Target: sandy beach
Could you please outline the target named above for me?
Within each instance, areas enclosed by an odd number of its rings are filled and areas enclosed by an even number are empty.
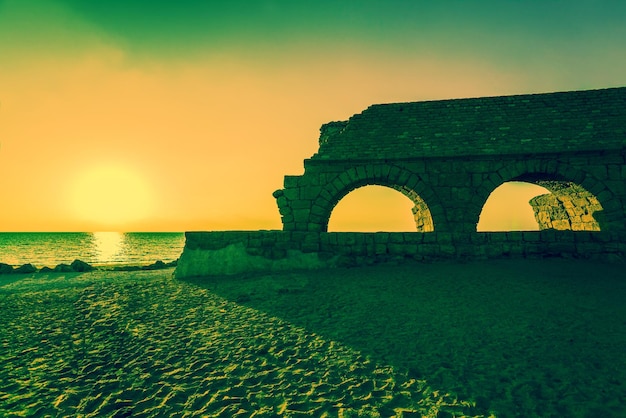
[[[407,417],[622,417],[626,416],[626,275],[624,265],[575,260],[549,259],[393,265],[179,280],[172,279],[172,270],[0,276],[0,416],[34,416],[131,417],[171,416],[180,417],[222,416]]]

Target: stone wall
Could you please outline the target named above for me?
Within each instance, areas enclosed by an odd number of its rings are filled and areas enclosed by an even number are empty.
[[[510,257],[565,257],[588,258],[614,261],[623,260],[626,254],[626,234],[617,232],[557,231],[552,229],[542,231],[471,233],[421,233],[415,232],[341,233],[286,231],[235,231],[187,232],[185,249],[179,260],[175,275],[178,278],[209,275],[233,274],[245,272],[365,265],[384,262],[431,261],[450,259],[484,259]]]
[[[506,181],[521,181],[547,186],[565,183],[572,184],[595,200],[582,211],[593,218],[601,230],[626,229],[626,148],[615,152],[593,151],[578,153],[505,155],[496,157],[468,156],[461,158],[409,158],[393,160],[305,160],[305,173],[300,176],[285,176],[284,188],[275,192],[284,230],[313,231],[325,232],[333,209],[342,198],[356,188],[372,184],[394,188],[408,197],[419,210],[415,212],[416,231],[427,232],[431,231],[448,232],[459,231],[468,233],[475,231],[483,207],[492,192]],[[581,221],[572,213],[568,225],[577,225]],[[554,188],[554,192],[564,198],[564,191]]]
[[[491,155],[575,152],[594,150],[617,150],[623,148],[626,137],[626,87],[606,89],[444,100],[403,103],[376,104],[342,122],[332,122],[322,126],[319,142],[319,152],[311,159],[390,159],[412,157],[458,157],[468,155]]]
[[[187,242],[176,271],[177,277],[259,271],[420,260],[559,256],[622,259],[626,251],[626,92],[624,88],[526,95],[374,105],[345,121],[327,123],[320,128],[319,151],[304,162],[304,174],[284,176],[284,188],[274,192],[283,225],[283,231],[187,232]],[[327,233],[328,222],[336,204],[354,189],[367,185],[380,185],[398,190],[414,203],[415,233]],[[509,181],[521,181],[545,186],[552,193],[532,201],[541,230],[529,232],[480,233],[475,231],[483,207],[493,190]]]
[[[522,181],[538,184],[571,184],[588,193],[587,204],[580,206],[581,199],[568,199],[563,191],[536,203],[543,228],[626,230],[626,87],[610,89],[374,105],[345,121],[327,123],[320,128],[319,151],[304,162],[304,175],[285,176],[284,188],[275,192],[284,231],[326,231],[331,212],[337,203],[354,189],[367,185],[381,185],[396,189],[413,201],[416,232],[475,232],[481,211],[490,194],[504,182]],[[558,218],[564,214],[569,218]]]
[[[535,197],[529,202],[533,208],[534,213],[540,229],[572,230],[577,231],[599,231],[600,227],[599,223],[594,217],[594,213],[602,211],[602,207],[596,197],[579,186],[572,183],[562,182],[537,183],[549,189],[552,193]]]

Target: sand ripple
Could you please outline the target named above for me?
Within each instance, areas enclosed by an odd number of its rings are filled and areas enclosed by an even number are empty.
[[[339,342],[328,339],[266,313],[224,298],[202,287],[170,279],[171,271],[130,273],[97,272],[74,276],[31,277],[0,287],[1,342],[0,412],[7,416],[149,417],[154,416],[192,417],[196,416],[253,417],[288,416],[429,416],[480,415],[473,405],[431,388],[426,381],[406,370],[398,370]]]
[[[139,272],[95,272],[83,274],[13,277],[0,283],[0,416],[157,417],[270,417],[274,416],[353,417],[404,417],[517,416],[626,417],[626,344],[623,266],[596,265],[592,263],[522,260],[489,264],[389,266],[317,272],[241,276],[182,281],[171,280],[171,270]]]

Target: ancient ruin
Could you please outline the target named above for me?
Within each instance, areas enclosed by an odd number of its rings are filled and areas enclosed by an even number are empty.
[[[343,122],[335,122],[322,126],[318,153],[306,161],[303,176],[286,176],[284,189],[275,193],[285,230],[325,231],[332,208],[349,192],[364,185],[375,184],[396,188],[413,201],[417,231],[471,232],[476,230],[479,214],[490,193],[505,181],[524,181],[541,185],[562,198],[581,204],[581,213],[595,218],[599,228],[624,228],[624,149],[626,145],[626,88],[603,90],[375,105]],[[547,218],[552,212],[542,211],[541,227],[560,229]],[[569,225],[586,229],[572,211]],[[594,195],[593,203],[583,201]]]
[[[535,256],[564,255],[587,257],[602,256],[621,258],[626,251],[626,87],[609,89],[374,105],[345,121],[326,123],[321,129],[318,152],[304,162],[304,174],[285,176],[283,189],[274,192],[282,219],[283,231],[248,231],[188,233],[180,275],[208,274],[212,268],[202,261],[208,252],[239,246],[241,254],[258,258],[260,269],[290,264],[285,260],[298,258],[300,264],[331,265],[342,259],[357,263],[408,258]],[[415,233],[327,233],[327,227],[333,209],[342,198],[355,189],[368,185],[382,185],[398,190],[414,202]],[[494,189],[508,181],[523,181],[543,186],[552,193],[531,200],[540,231],[495,233],[477,232],[476,228],[482,208]]]

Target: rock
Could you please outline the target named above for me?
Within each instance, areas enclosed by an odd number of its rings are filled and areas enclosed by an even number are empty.
[[[86,272],[93,271],[94,267],[87,263],[83,261],[76,259],[71,264],[71,268],[76,272]]]
[[[58,264],[54,269],[54,272],[60,272],[65,273],[72,272],[74,271],[71,266],[67,264],[61,263],[62,264]]]
[[[0,263],[0,274],[9,274],[13,273],[14,270],[12,266],[8,264],[2,263]]]
[[[19,274],[29,274],[33,273],[37,271],[36,267],[29,263],[23,265],[19,267],[14,270],[14,273]]]
[[[152,270],[163,269],[167,267],[167,266],[163,261],[159,260],[158,259],[155,263],[147,266],[142,267],[143,270]]]

